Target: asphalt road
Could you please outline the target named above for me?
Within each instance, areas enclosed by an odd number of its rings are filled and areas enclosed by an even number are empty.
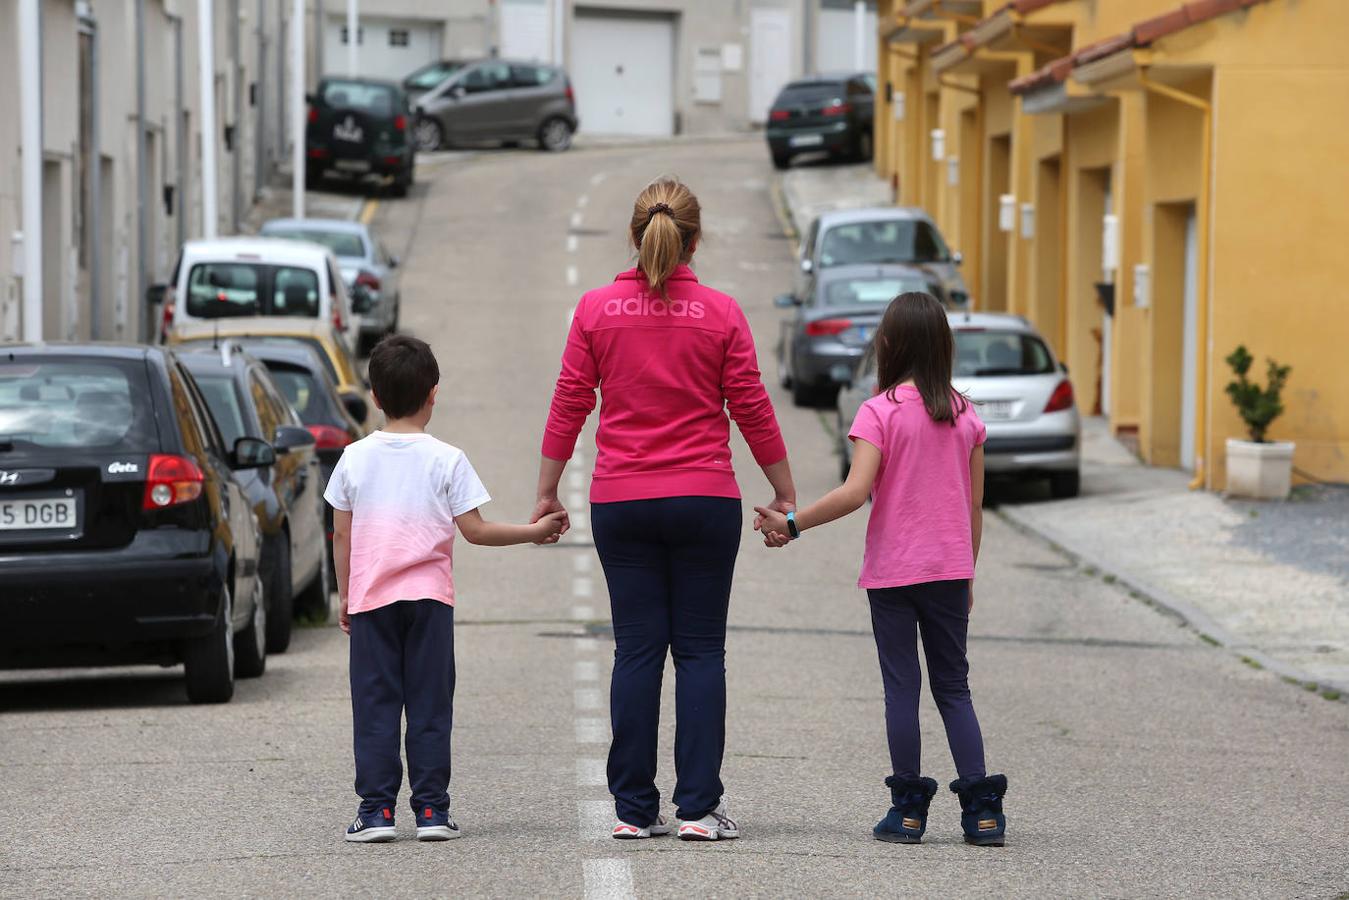
[[[1009,775],[1007,847],[974,849],[961,843],[955,798],[939,793],[924,846],[879,844],[869,832],[888,804],[880,680],[863,594],[854,587],[865,520],[860,515],[778,552],[763,550],[747,527],[731,613],[729,738],[724,776],[741,840],[709,845],[607,839],[612,812],[603,783],[608,667],[607,604],[580,502],[571,503],[576,532],[557,548],[482,549],[461,544],[457,556],[459,669],[452,796],[463,840],[419,846],[404,807],[398,843],[360,847],[340,840],[354,809],[345,638],[335,627],[305,629],[259,681],[243,682],[227,707],[188,707],[176,670],[0,674],[0,895],[9,896],[742,896],[1195,896],[1346,897],[1349,890],[1349,711],[1246,666],[992,515],[988,518],[971,643],[973,689],[991,769]],[[521,520],[532,507],[537,448],[571,306],[584,290],[629,265],[623,232],[636,191],[658,173],[679,173],[703,198],[707,234],[696,263],[702,279],[741,298],[769,372],[778,316],[770,298],[789,283],[793,260],[771,202],[772,169],[758,140],[579,150],[553,157],[528,150],[483,154],[427,169],[409,201],[385,201],[377,218],[405,265],[403,324],[437,349],[443,374],[433,433],[466,449],[493,496],[486,517]],[[823,416],[794,407],[772,384],[803,500],[829,489],[837,469]],[[925,700],[926,771],[944,783],[955,777],[934,707]],[[737,437],[735,458],[748,503],[768,498],[766,485]],[[584,497],[589,469],[572,465],[563,492]],[[672,724],[666,729],[661,784],[670,790]]]

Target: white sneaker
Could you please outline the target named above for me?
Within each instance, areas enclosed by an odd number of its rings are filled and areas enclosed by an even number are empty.
[[[626,840],[640,839],[667,835],[672,832],[672,828],[663,816],[658,816],[656,822],[649,826],[644,828],[620,821],[613,827],[612,834],[613,839]]]
[[[723,798],[714,811],[700,819],[691,821],[679,820],[678,838],[682,840],[709,841],[735,839],[739,837],[738,825],[727,814],[726,805]]]

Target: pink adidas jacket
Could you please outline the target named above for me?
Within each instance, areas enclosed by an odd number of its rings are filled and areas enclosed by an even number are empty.
[[[735,299],[702,285],[687,266],[680,266],[667,283],[668,303],[650,292],[644,275],[635,269],[619,274],[613,284],[586,293],[576,308],[543,440],[542,455],[557,460],[570,459],[579,433],[596,403],[595,388],[601,388],[602,398],[591,502],[611,502],[677,496],[740,497],[730,459],[728,410],[760,465],[769,465],[785,458],[786,450],[770,399],[761,381],[751,330]]]

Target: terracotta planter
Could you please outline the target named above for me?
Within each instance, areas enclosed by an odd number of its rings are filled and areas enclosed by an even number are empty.
[[[1259,443],[1228,438],[1226,442],[1227,494],[1234,497],[1268,500],[1285,500],[1290,492],[1293,454],[1295,446],[1293,442],[1271,442]]]

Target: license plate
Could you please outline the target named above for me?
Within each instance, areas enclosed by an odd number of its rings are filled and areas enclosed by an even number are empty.
[[[337,160],[334,164],[335,168],[342,171],[355,172],[367,172],[370,168],[370,162],[362,160]]]
[[[77,508],[75,498],[0,499],[0,530],[42,530],[49,529],[72,530],[77,527]]]
[[[982,401],[978,406],[978,411],[982,418],[989,420],[1006,420],[1011,418],[1013,413],[1013,401],[1007,400],[992,400],[990,401]]]
[[[817,146],[823,143],[823,136],[818,134],[804,134],[792,136],[789,140],[789,146],[794,147]]]
[[[854,329],[854,337],[856,341],[864,343],[870,341],[873,333],[873,328],[860,326]]]

